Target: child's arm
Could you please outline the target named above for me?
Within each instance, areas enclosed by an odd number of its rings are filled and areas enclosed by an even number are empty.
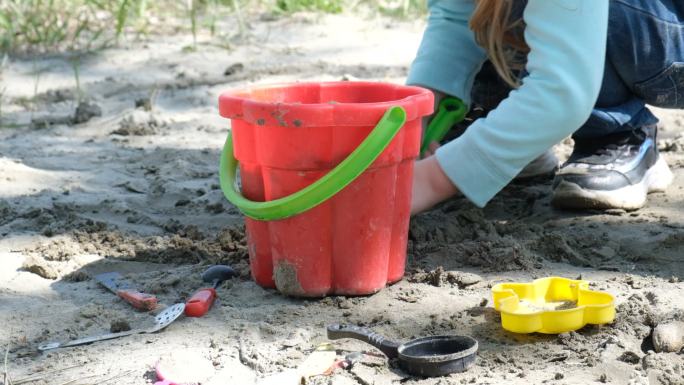
[[[430,0],[428,3],[430,14],[422,42],[411,68],[407,80],[408,84],[423,86],[442,93],[458,97],[466,103],[470,104],[470,92],[475,76],[480,69],[486,57],[485,51],[475,42],[474,35],[467,25],[474,8],[473,0]]]
[[[434,174],[433,178],[447,177],[456,187],[478,206],[483,206],[499,191],[515,177],[526,164],[580,127],[588,118],[598,96],[602,80],[605,55],[609,0],[529,0],[524,15],[526,25],[525,38],[532,51],[528,55],[527,70],[529,74],[523,81],[523,85],[515,91],[485,118],[477,121],[471,125],[464,135],[437,150],[435,157],[444,174]]]
[[[411,214],[416,214],[426,210],[433,206],[437,203],[447,199],[459,192],[455,185],[451,182],[438,163],[435,156],[431,156],[415,163],[412,190]]]

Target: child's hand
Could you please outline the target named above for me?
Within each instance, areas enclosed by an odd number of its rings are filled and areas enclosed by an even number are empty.
[[[416,214],[426,210],[438,203],[458,193],[458,189],[451,182],[441,168],[434,156],[429,157],[415,162],[413,180],[411,210],[411,215]]]

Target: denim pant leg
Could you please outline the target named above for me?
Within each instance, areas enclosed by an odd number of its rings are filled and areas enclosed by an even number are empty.
[[[684,108],[684,2],[677,0],[611,0],[605,71],[601,90],[595,107],[589,119],[573,136],[579,138],[597,137],[623,131],[628,131],[641,126],[658,123],[657,119],[646,106],[646,103],[665,108]]]
[[[512,89],[498,74],[495,68],[488,59],[483,65],[481,69],[476,75],[471,92],[471,97],[473,104],[483,109],[487,113],[497,107],[503,100],[507,98]]]

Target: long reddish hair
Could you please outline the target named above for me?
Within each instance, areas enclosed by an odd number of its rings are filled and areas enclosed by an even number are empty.
[[[512,12],[514,0],[477,0],[475,9],[469,23],[471,29],[474,33],[477,43],[486,50],[490,60],[503,80],[514,88],[519,87],[519,80],[516,75],[516,70],[522,69],[524,63],[519,60],[519,53],[525,53],[530,52],[522,34],[513,32],[524,27],[524,22],[521,17],[512,18]]]

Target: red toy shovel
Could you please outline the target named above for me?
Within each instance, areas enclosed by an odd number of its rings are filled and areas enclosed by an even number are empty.
[[[185,315],[189,317],[202,317],[211,308],[216,296],[216,288],[224,281],[238,275],[231,267],[223,265],[216,265],[209,268],[201,275],[204,282],[212,282],[212,287],[201,289],[194,294],[186,303],[185,311]]]

